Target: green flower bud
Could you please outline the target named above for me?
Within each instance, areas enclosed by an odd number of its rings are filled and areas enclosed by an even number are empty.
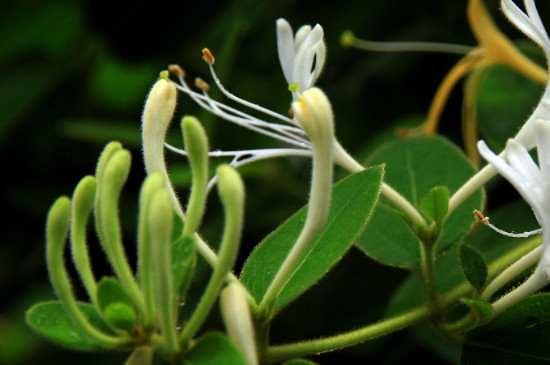
[[[119,302],[115,302],[107,306],[104,311],[104,317],[108,324],[112,326],[113,328],[123,330],[128,332],[132,330],[136,323],[136,314],[133,308],[127,304]]]

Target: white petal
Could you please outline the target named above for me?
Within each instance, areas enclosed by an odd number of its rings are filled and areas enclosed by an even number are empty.
[[[477,145],[479,151],[483,158],[496,168],[499,173],[514,186],[519,193],[536,212],[538,214],[540,210],[539,202],[541,199],[541,189],[536,189],[533,184],[526,180],[501,157],[493,153],[487,146],[484,141],[480,140]]]
[[[506,159],[511,167],[519,173],[524,180],[542,183],[542,176],[538,167],[529,154],[526,148],[518,142],[512,139],[510,139],[507,144],[505,153]]]
[[[294,49],[296,50],[298,49],[300,45],[311,31],[311,26],[307,25],[303,25],[305,26],[300,27],[296,34],[294,38]]]
[[[532,21],[537,27],[546,37],[547,41],[548,40],[548,36],[545,30],[545,28],[540,17],[535,4],[534,0],[525,0],[524,3],[527,13],[527,14]]]
[[[535,23],[520,9],[519,9],[515,3],[510,0],[502,0],[501,3],[502,10],[508,19],[520,30],[531,39],[542,47],[546,55],[550,55],[550,45],[546,33],[543,29],[539,29]]]
[[[537,150],[540,169],[545,183],[550,185],[550,121],[538,119],[535,126],[535,135],[537,146]]]
[[[294,42],[293,33],[292,29],[289,23],[283,18],[279,18],[276,22],[277,34],[277,44],[279,60],[286,80],[288,84],[290,84],[295,81],[292,80],[294,66],[295,54]]]
[[[317,25],[308,35],[300,45],[296,53],[295,64],[293,76],[293,82],[298,82],[300,85],[300,91],[303,92],[312,86],[312,77],[311,77],[313,66],[314,68],[313,61],[317,52],[317,47],[324,47],[324,43],[322,44],[319,42],[323,42],[323,30],[321,26]]]

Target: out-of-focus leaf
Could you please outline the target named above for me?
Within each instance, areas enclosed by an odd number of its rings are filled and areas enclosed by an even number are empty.
[[[455,191],[476,172],[474,167],[459,149],[443,137],[418,137],[392,141],[378,149],[367,161],[367,165],[386,163],[387,173],[384,180],[419,209],[422,197],[426,196],[431,189],[437,186],[446,186],[451,193]],[[371,222],[357,240],[357,246],[373,259],[388,265],[411,269],[418,268],[420,261],[420,242],[396,210],[384,204],[379,204],[376,208]],[[436,244],[437,254],[442,253],[467,232],[476,221],[471,212],[475,209],[481,210],[483,199],[483,192],[478,190],[449,215],[443,224],[442,232]]]
[[[62,304],[56,300],[51,302],[44,302],[36,304],[27,311],[26,320],[31,328],[41,335],[63,346],[79,350],[97,350],[102,348],[101,346],[81,333],[79,329],[75,326]],[[112,333],[99,314],[92,305],[85,303],[78,303],[80,309],[91,324],[99,330],[105,333]]]
[[[547,342],[550,337],[550,294],[539,294],[527,298],[500,315],[488,324],[473,330],[467,334],[467,340],[463,350],[461,364],[486,364],[486,359],[491,358],[491,363],[506,364],[527,363],[531,364],[546,363],[550,362],[550,347]]]
[[[466,244],[462,244],[459,249],[459,259],[460,267],[466,278],[472,285],[474,287],[479,291],[483,288],[486,282],[488,274],[487,264],[478,250]]]

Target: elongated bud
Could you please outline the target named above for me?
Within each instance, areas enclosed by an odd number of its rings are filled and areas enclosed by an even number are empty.
[[[200,122],[195,117],[187,116],[182,119],[182,128],[185,147],[192,171],[192,188],[188,206],[187,207],[184,234],[190,235],[197,230],[204,211],[206,196],[206,188],[208,181],[208,143],[206,134]]]
[[[229,216],[234,214],[232,213],[238,213],[242,214],[242,207],[244,203],[244,185],[240,176],[233,168],[228,165],[221,165],[217,168],[218,184],[218,189],[220,197]]]
[[[97,183],[93,176],[85,176],[79,183],[75,189],[72,199],[71,239],[71,249],[73,261],[90,299],[95,303],[96,301],[96,282],[92,270],[87,247],[86,238],[86,227],[89,216],[94,206]]]
[[[261,310],[271,311],[279,294],[300,264],[304,253],[316,234],[322,229],[328,216],[331,198],[335,139],[334,132],[332,108],[326,95],[319,88],[311,88],[302,94],[297,101],[292,103],[292,108],[298,121],[306,132],[312,143],[313,160],[312,175],[309,200],[305,224],[295,244],[283,262],[266,292],[260,304]]]
[[[318,229],[323,225],[327,215],[330,203],[331,191],[335,140],[334,133],[334,119],[330,102],[322,90],[316,88],[311,88],[302,94],[298,101],[292,103],[292,108],[298,121],[306,132],[312,143],[313,155],[313,172],[306,228],[310,223],[312,228]]]
[[[152,267],[154,274],[155,305],[162,334],[165,340],[166,347],[170,353],[174,354],[178,352],[178,348],[175,319],[173,315],[174,311],[172,307],[173,303],[173,288],[171,266],[171,248],[170,250],[172,228],[173,214],[172,206],[169,193],[165,188],[160,188],[152,194],[148,215],[148,227],[150,243],[152,246]]]
[[[165,180],[165,185],[169,192],[172,204],[177,213],[183,218],[184,214],[174,190],[171,185],[165,162],[164,151],[164,144],[167,131],[176,107],[177,97],[177,90],[174,84],[167,79],[161,78],[153,87],[148,96],[142,117],[142,136],[143,154],[146,170],[148,174],[158,171],[163,173]]]
[[[177,91],[175,85],[171,82],[165,79],[159,79],[151,90],[147,99],[142,117],[142,131],[143,153],[146,169],[148,173],[155,171],[165,171],[164,150],[164,146],[165,136],[175,110],[177,99]]]
[[[235,283],[231,283],[222,291],[220,297],[221,311],[227,332],[232,341],[238,346],[244,355],[248,365],[254,365],[258,364],[255,341],[255,335],[247,296],[241,285]]]

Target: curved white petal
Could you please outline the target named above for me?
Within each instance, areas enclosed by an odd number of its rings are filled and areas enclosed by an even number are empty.
[[[294,70],[292,78],[293,82],[296,82],[300,84],[300,92],[303,92],[313,86],[315,80],[311,77],[313,69],[322,68],[322,66],[315,57],[319,49],[325,47],[323,40],[323,30],[320,25],[316,25],[300,45],[296,52],[296,57],[294,63]],[[312,64],[314,60],[316,60],[316,65]]]
[[[527,14],[532,21],[535,25],[539,29],[543,32],[546,37],[547,41],[548,40],[548,36],[545,30],[544,31],[545,28],[540,17],[536,7],[535,2],[534,0],[525,0],[524,3],[527,13]]]
[[[279,18],[276,22],[277,42],[278,53],[279,59],[285,78],[289,84],[293,82],[292,79],[294,67],[295,53],[295,48],[294,43],[293,32],[291,27],[289,23],[283,18]]]
[[[535,125],[535,137],[537,145],[537,150],[540,169],[544,180],[546,184],[550,184],[550,121],[538,119]]]
[[[294,39],[294,49],[297,50],[300,45],[312,30],[311,26],[307,25],[303,25],[305,26],[300,27],[296,33]]]
[[[539,28],[536,20],[534,21],[530,18],[520,9],[517,6],[512,0],[502,0],[501,3],[502,10],[508,19],[521,31],[535,42],[540,45],[548,58],[550,55],[550,46],[546,32],[543,28]]]
[[[542,176],[539,168],[535,162],[534,162],[526,148],[520,143],[512,139],[507,142],[505,156],[510,166],[520,174],[523,179],[529,181],[542,182]]]

